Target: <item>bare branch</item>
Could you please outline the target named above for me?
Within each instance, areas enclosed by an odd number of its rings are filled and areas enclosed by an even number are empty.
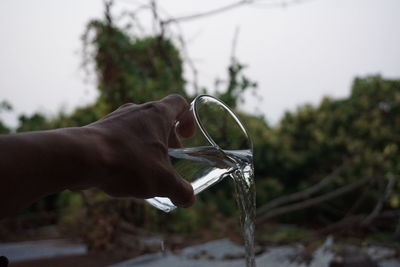
[[[94,203],[92,192],[89,190],[82,190],[81,192],[80,190],[81,197],[82,195],[83,202],[86,207],[87,208],[92,207]]]
[[[321,196],[316,197],[302,202],[293,204],[278,208],[272,210],[268,212],[257,212],[257,224],[263,223],[267,220],[274,217],[291,212],[303,209],[320,204],[321,203],[338,197],[349,192],[353,191],[372,179],[368,177],[348,185],[342,187],[326,194]]]
[[[303,191],[294,193],[290,195],[283,196],[275,199],[271,201],[265,205],[259,208],[257,212],[260,214],[264,213],[278,206],[292,202],[301,200],[307,198],[323,189],[327,185],[339,176],[349,165],[349,161],[348,160],[323,179],[318,183],[308,188]]]
[[[198,95],[199,91],[198,80],[198,71],[192,59],[189,54],[186,43],[182,35],[178,36],[178,38],[181,45],[184,59],[188,65],[189,69],[192,71],[193,79],[193,83],[194,91],[195,95]]]
[[[169,18],[162,23],[167,24],[180,22],[184,22],[209,16],[215,15],[232,10],[245,5],[254,6],[256,7],[259,6],[266,8],[286,7],[293,4],[300,4],[304,2],[313,1],[311,0],[299,0],[283,1],[268,3],[259,3],[263,0],[241,0],[215,9],[195,14],[188,15],[174,18]]]
[[[159,9],[156,0],[151,0],[150,2],[151,10],[153,18],[153,28],[154,34],[160,36],[162,40],[163,39],[165,31],[165,25],[161,19],[159,15]]]
[[[292,5],[297,5],[302,4],[307,2],[316,1],[314,0],[293,0],[289,1],[277,1],[269,3],[261,3],[255,2],[255,3],[251,5],[251,7],[258,8],[270,9],[273,8],[285,8]]]
[[[235,56],[237,45],[239,34],[239,30],[240,30],[239,26],[236,26],[233,39],[232,42],[231,60],[233,64],[236,59],[236,56]]]
[[[174,23],[178,22],[182,22],[200,18],[208,16],[214,15],[231,10],[247,4],[250,4],[254,1],[248,0],[242,0],[237,2],[221,7],[201,13],[184,16],[181,17],[171,18],[164,21],[164,24],[168,24],[174,22]]]
[[[388,182],[385,190],[379,199],[376,205],[373,210],[365,219],[362,223],[363,226],[365,226],[369,224],[378,216],[382,209],[384,203],[389,197],[393,189],[397,177],[393,176],[391,176],[388,178]]]
[[[349,226],[358,227],[363,227],[367,226],[362,223],[367,216],[366,214],[356,214],[358,215],[354,215],[346,217],[335,223],[333,223],[323,229],[318,231],[319,234],[321,234],[325,235],[329,233],[338,231],[340,229],[348,229]],[[380,214],[377,215],[375,219],[392,219],[397,217],[400,216],[400,210],[388,210],[390,211],[385,211]]]

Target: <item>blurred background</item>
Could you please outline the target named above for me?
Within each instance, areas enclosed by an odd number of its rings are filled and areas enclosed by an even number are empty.
[[[400,93],[400,3],[395,0],[300,0],[184,1],[170,0],[158,1],[134,0],[40,1],[7,0],[0,2],[0,134],[87,125],[127,102],[141,103],[159,99],[171,93],[178,93],[190,100],[200,93],[209,93],[223,100],[237,112],[247,126],[254,143],[257,201],[256,239],[260,255],[267,252],[267,247],[300,244],[303,248],[296,261],[310,263],[320,245],[333,240],[334,257],[359,253],[372,261],[398,258],[400,245]],[[74,240],[84,252],[75,258],[74,264],[84,266],[102,266],[145,254],[160,251],[160,242],[170,251],[179,251],[186,247],[224,238],[241,243],[238,214],[233,187],[229,182],[224,181],[206,192],[199,194],[195,207],[166,214],[138,200],[114,199],[95,189],[82,192],[65,191],[46,197],[14,216],[0,221],[0,244],[14,244],[36,240]],[[15,251],[15,259],[20,260],[20,266],[36,266],[38,262],[29,263]],[[376,248],[381,258],[375,258],[362,249]],[[61,262],[69,262],[65,255]]]

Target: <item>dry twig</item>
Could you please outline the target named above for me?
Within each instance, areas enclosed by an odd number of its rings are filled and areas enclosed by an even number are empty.
[[[353,191],[372,179],[368,177],[360,180],[351,184],[347,185],[328,193],[323,195],[303,201],[299,203],[292,204],[278,208],[272,210],[268,212],[257,212],[257,224],[263,223],[269,219],[291,212],[307,208],[313,206],[317,205],[323,202],[334,199],[342,195]]]
[[[388,182],[385,190],[379,199],[374,208],[372,212],[363,220],[362,225],[365,226],[369,225],[379,214],[381,212],[384,202],[388,199],[392,192],[394,187],[395,183],[397,177],[393,176],[391,176],[388,178]]]
[[[339,167],[334,170],[334,171],[324,178],[318,183],[308,188],[303,191],[294,193],[293,194],[280,197],[273,200],[261,207],[257,211],[257,213],[260,214],[266,213],[268,211],[284,204],[305,199],[318,192],[334,180],[347,168],[350,163],[351,162],[347,161]]]

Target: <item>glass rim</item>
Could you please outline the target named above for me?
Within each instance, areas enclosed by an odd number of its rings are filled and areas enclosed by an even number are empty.
[[[247,139],[249,143],[249,148],[252,152],[253,148],[253,147],[251,139],[244,125],[235,113],[229,106],[219,99],[213,96],[206,94],[203,94],[196,96],[194,100],[192,101],[193,111],[194,116],[196,123],[200,129],[202,133],[211,144],[211,145],[220,150],[223,150],[213,139],[209,134],[203,125],[198,111],[198,106],[200,102],[201,99],[209,99],[214,102],[216,102],[225,109],[234,120],[240,128]]]

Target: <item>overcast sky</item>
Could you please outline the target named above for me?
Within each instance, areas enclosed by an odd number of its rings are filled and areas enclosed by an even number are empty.
[[[244,109],[251,112],[258,110],[263,113],[270,122],[277,122],[285,110],[292,110],[304,103],[318,103],[323,96],[344,97],[349,94],[352,80],[355,76],[362,76],[379,73],[387,78],[400,78],[400,0],[314,0],[284,8],[243,7],[218,15],[183,23],[180,28],[188,42],[188,50],[199,71],[199,84],[210,86],[216,77],[224,78],[231,53],[231,45],[236,26],[240,28],[236,52],[240,61],[248,65],[246,75],[259,83],[258,93],[263,97],[262,103],[248,95]],[[16,114],[40,111],[52,115],[62,108],[67,110],[93,101],[96,96],[95,83],[84,83],[85,74],[80,68],[81,36],[88,20],[102,16],[103,5],[101,0],[70,0],[66,1],[46,0],[1,0],[0,8],[0,100],[8,100],[16,108],[13,114],[0,114],[10,124],[15,125]],[[212,9],[233,1],[209,0],[196,1],[164,0],[159,2],[165,11],[174,16],[189,14]],[[133,8],[143,0],[117,0],[116,13],[123,9]]]

